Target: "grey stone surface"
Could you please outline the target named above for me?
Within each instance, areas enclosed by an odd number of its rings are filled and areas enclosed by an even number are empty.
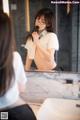
[[[26,93],[24,95],[24,99],[25,99],[30,102],[42,102],[47,98],[57,98],[72,99],[80,99],[80,95],[79,97],[80,91],[79,92],[80,87],[80,83],[79,83],[80,74],[74,73],[58,72],[26,72],[26,74],[28,81],[26,85]],[[68,83],[67,85],[66,80],[70,80],[74,81],[72,83]]]

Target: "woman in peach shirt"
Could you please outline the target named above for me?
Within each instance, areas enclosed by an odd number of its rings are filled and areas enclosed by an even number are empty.
[[[33,41],[31,38],[27,40],[25,47],[26,47],[28,55],[27,53],[27,55],[25,67],[25,70],[30,70],[32,62],[33,59],[36,65],[38,70],[50,70],[55,69],[55,68],[57,65],[55,61],[54,54],[55,56],[55,51],[58,50],[59,50],[59,44],[58,39],[55,33],[53,33],[53,11],[52,13],[51,9],[47,8],[44,8],[40,10],[37,14],[35,18],[35,26],[38,26],[38,32],[34,32],[32,33]]]

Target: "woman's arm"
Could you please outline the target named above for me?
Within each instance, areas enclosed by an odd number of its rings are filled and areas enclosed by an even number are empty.
[[[30,69],[32,63],[32,59],[29,59],[28,54],[26,58],[25,71],[31,70]]]
[[[13,63],[15,75],[15,77],[14,77],[17,83],[19,91],[20,96],[21,94],[26,92],[26,86],[27,80],[26,73],[25,73],[23,64],[22,59],[19,53],[18,52],[14,52],[13,56],[14,55]]]

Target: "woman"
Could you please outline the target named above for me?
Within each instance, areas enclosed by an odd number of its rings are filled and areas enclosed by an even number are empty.
[[[12,31],[10,18],[6,14],[1,11],[0,12],[0,112],[8,112],[8,120],[36,120],[35,116],[31,108],[24,102],[22,98],[20,98],[20,93],[24,92],[25,90],[25,86],[27,81],[26,76],[24,70],[24,69],[21,58],[18,52],[14,52],[13,49],[13,44]]]
[[[33,41],[30,37],[27,41],[26,44],[25,48],[26,47],[28,51],[26,52],[28,52],[26,60],[25,69],[26,70],[30,70],[31,65],[32,63],[32,61],[33,59],[36,65],[38,70],[50,70],[55,69],[57,65],[55,61],[54,54],[55,56],[55,51],[59,49],[59,45],[57,37],[55,33],[53,33],[53,12],[48,8],[44,8],[40,10],[37,14],[35,18],[35,26],[39,27],[38,28],[38,32],[34,32],[32,33]]]

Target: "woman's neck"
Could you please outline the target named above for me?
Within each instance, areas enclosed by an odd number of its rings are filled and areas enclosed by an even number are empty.
[[[43,30],[39,30],[39,34],[40,34],[44,31],[46,31],[46,29],[41,29]]]

